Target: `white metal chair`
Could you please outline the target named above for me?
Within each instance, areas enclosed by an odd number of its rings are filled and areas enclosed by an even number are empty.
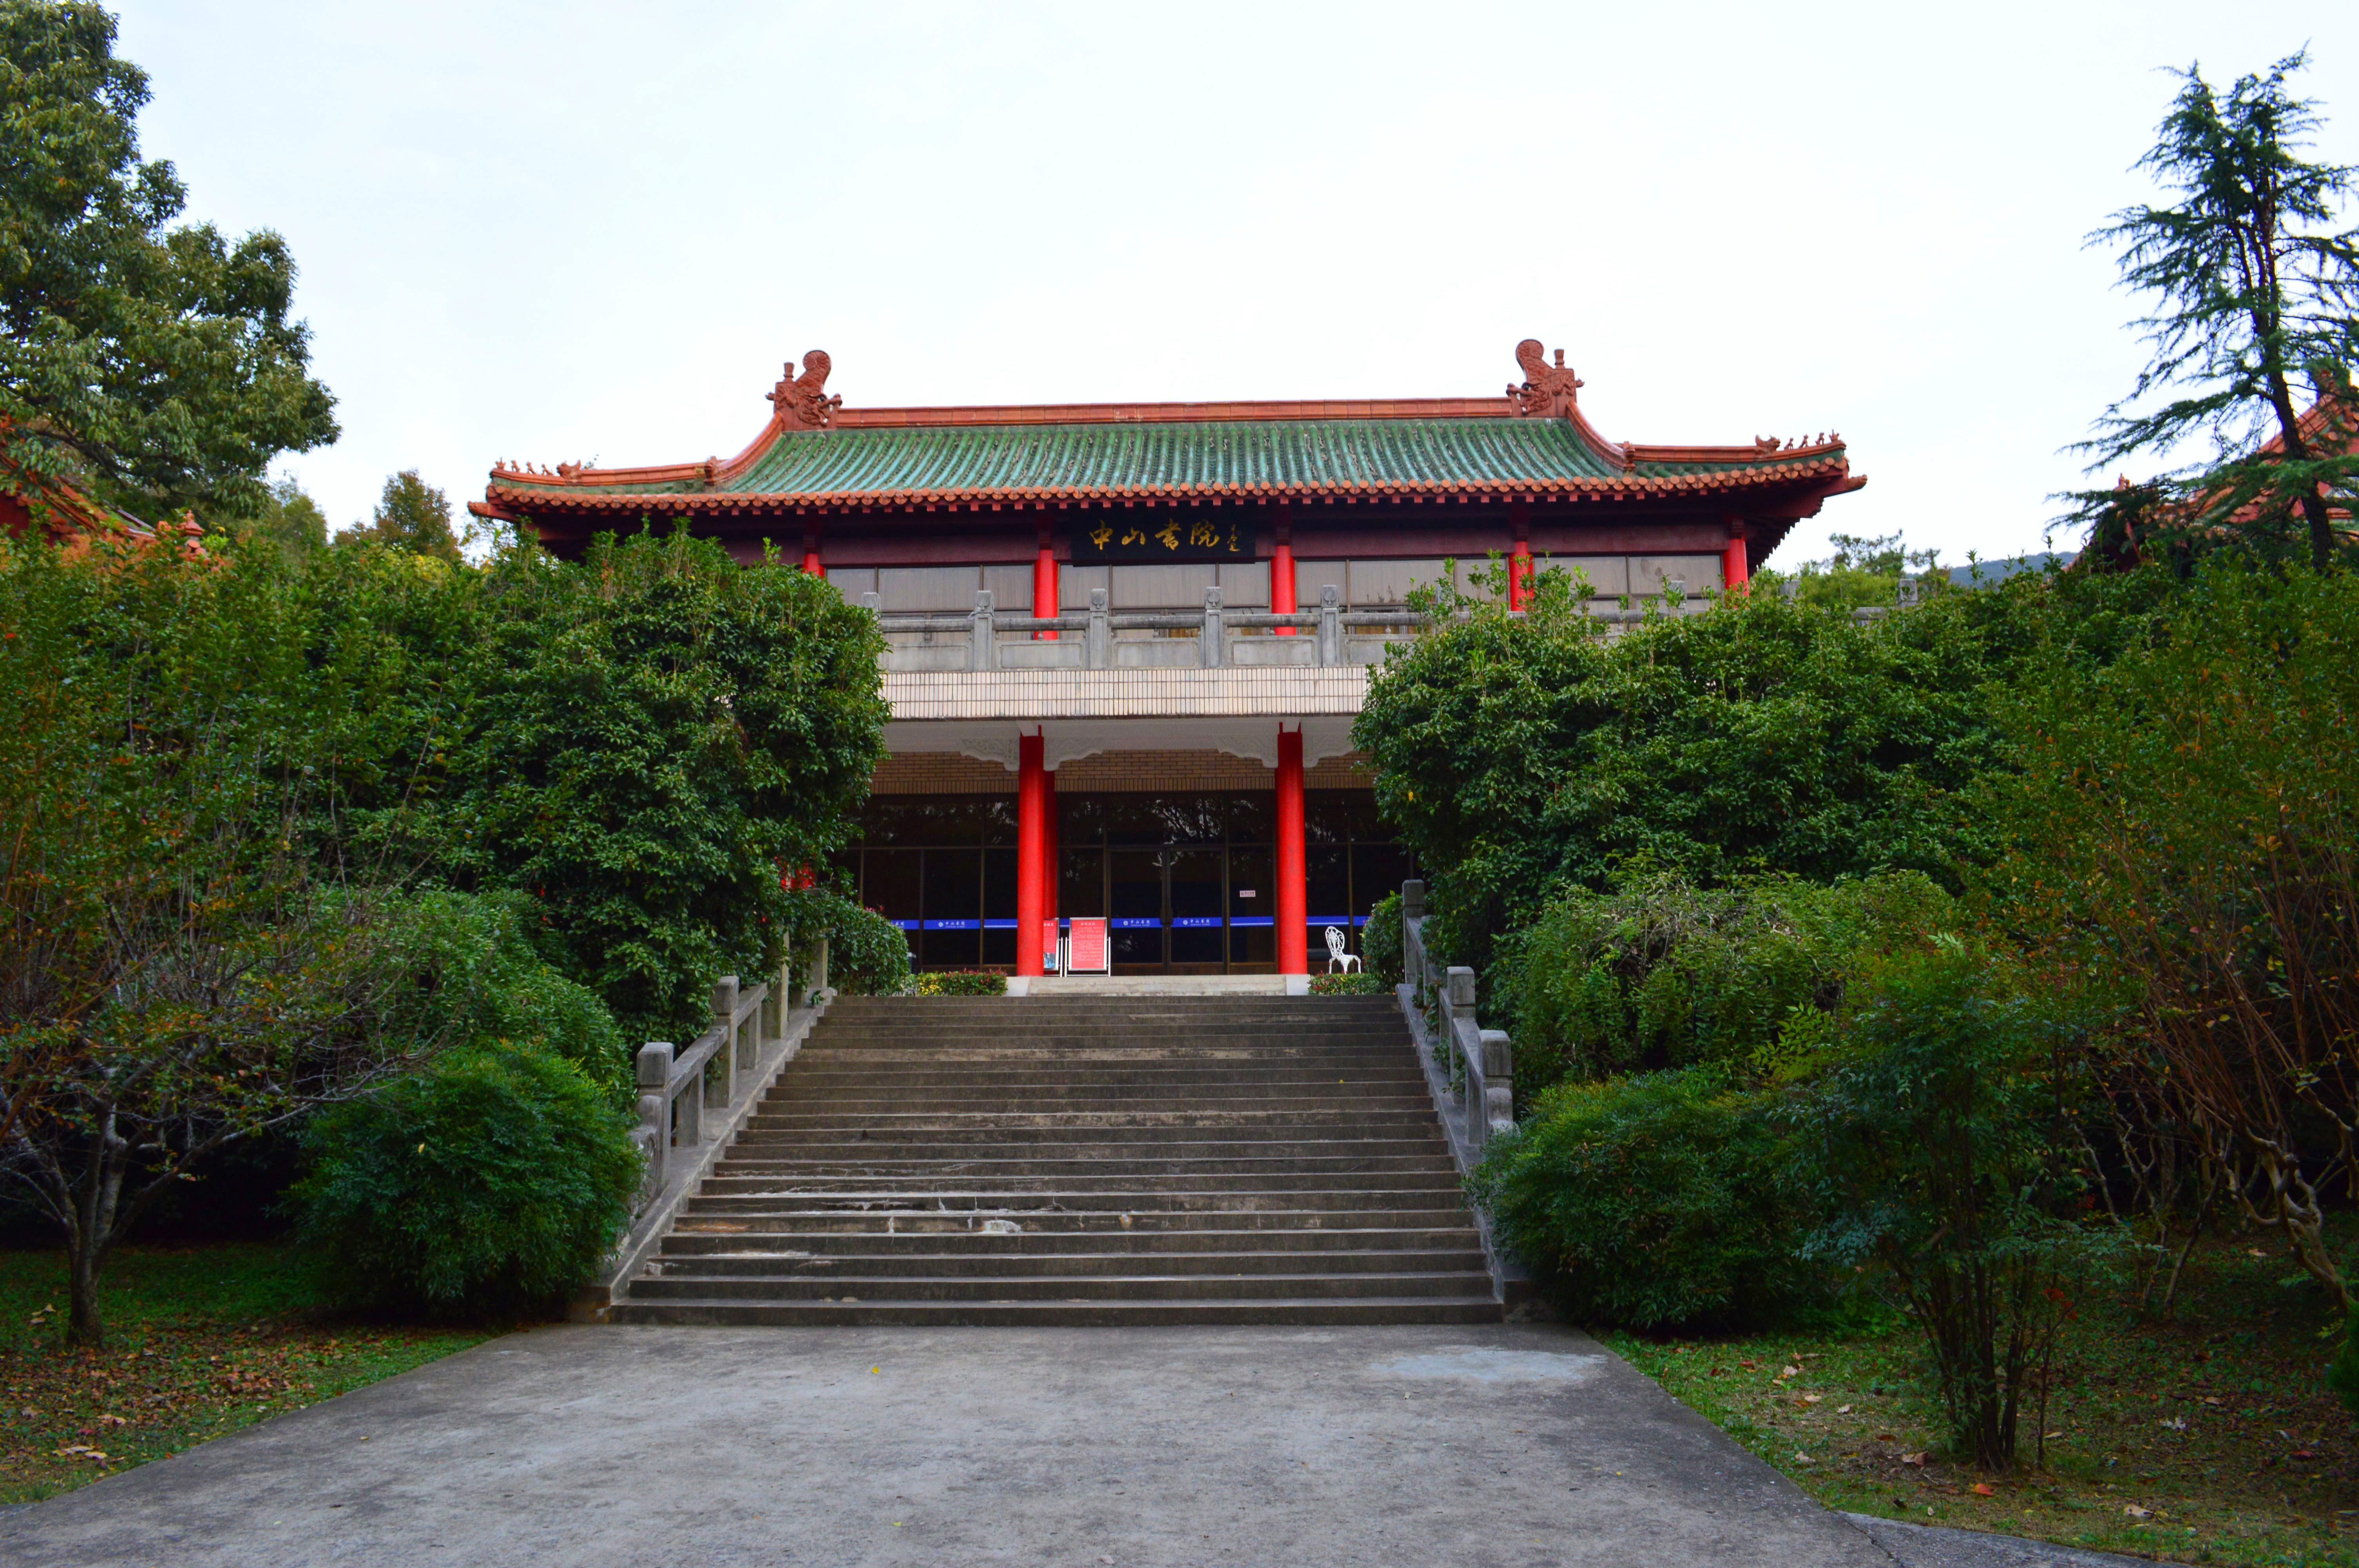
[[[1346,950],[1347,938],[1341,928],[1330,925],[1325,929],[1325,938],[1329,955],[1330,973],[1336,972],[1340,965],[1343,972],[1349,973],[1361,968],[1361,958]]]

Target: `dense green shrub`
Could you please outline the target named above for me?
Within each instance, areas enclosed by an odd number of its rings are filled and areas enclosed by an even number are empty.
[[[1902,872],[1821,886],[1788,876],[1748,878],[1707,890],[1662,872],[1611,894],[1575,891],[1548,906],[1532,925],[1501,943],[1493,973],[1494,991],[1514,1035],[1518,1094],[1533,1096],[1562,1077],[1592,1078],[1711,1062],[1759,1076],[1825,1044],[1828,1013],[1842,1000],[1845,977],[1867,951],[1923,940],[1930,930],[1957,921],[1951,899],[1920,873]]]
[[[1502,603],[1437,589],[1420,597],[1441,619],[1375,671],[1353,736],[1377,769],[1377,803],[1430,877],[1432,943],[1462,962],[1488,968],[1492,944],[1572,887],[1602,892],[1644,870],[1669,870],[1708,887],[1741,875],[1784,872],[1819,881],[1912,869],[1954,886],[1962,862],[1986,862],[1995,851],[1987,824],[1958,805],[1962,792],[2002,760],[1992,704],[2027,656],[2044,647],[2065,658],[2101,661],[2138,638],[2170,581],[2158,570],[2106,578],[2027,574],[1983,590],[1935,594],[1923,606],[1860,624],[1840,605],[1816,606],[1767,590],[1725,596],[1708,614],[1658,616],[1612,640],[1582,608],[1569,573],[1542,571],[1528,614],[1512,617]]]
[[[312,1249],[333,1292],[350,1303],[473,1314],[546,1306],[560,1301],[595,1270],[625,1226],[642,1167],[625,1114],[579,1067],[548,1054],[508,1047],[466,1047],[371,1096],[325,1110],[306,1130],[306,1173],[289,1193],[300,1238]]]
[[[593,991],[561,976],[540,957],[527,932],[531,902],[511,892],[473,895],[429,888],[402,902],[385,960],[396,979],[385,1000],[389,1025],[422,1050],[462,1044],[511,1045],[538,1050],[568,1060],[620,1103],[632,1086],[634,1049]]]
[[[1404,955],[1400,894],[1396,890],[1377,901],[1372,907],[1362,932],[1361,946],[1364,971],[1378,978],[1387,989],[1403,982]]]
[[[999,996],[1006,993],[1006,976],[997,971],[970,970],[920,972],[909,984],[909,994],[920,996]]]
[[[489,655],[450,750],[458,776],[420,816],[448,876],[464,885],[506,886],[530,894],[543,914],[538,938],[566,972],[595,989],[629,1033],[653,1036],[701,1026],[711,982],[723,973],[760,974],[776,968],[788,915],[781,871],[822,865],[851,836],[883,742],[875,621],[821,579],[788,568],[740,567],[718,544],[678,532],[597,541],[579,567],[557,568],[530,551],[513,552],[478,578]]]
[[[813,887],[795,891],[790,896],[787,914],[798,946],[825,936],[829,942],[830,984],[845,994],[891,995],[905,990],[910,977],[908,939],[905,933],[882,915],[830,889]]]
[[[1386,995],[1390,989],[1381,976],[1363,971],[1313,974],[1310,979],[1309,989],[1312,995]]]
[[[1797,1260],[1793,1245],[1803,1226],[1778,1175],[1778,1140],[1765,1096],[1735,1087],[1716,1068],[1697,1067],[1593,1083],[1564,1083],[1547,1092],[1515,1131],[1495,1140],[1469,1185],[1490,1213],[1503,1244],[1535,1271],[1576,1320],[1636,1326],[1729,1325],[1757,1319],[1812,1297],[1823,1289],[1822,1272]]]

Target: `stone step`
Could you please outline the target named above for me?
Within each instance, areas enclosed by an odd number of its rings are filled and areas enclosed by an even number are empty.
[[[873,1198],[888,1194],[914,1207],[935,1202],[1009,1201],[1019,1197],[1052,1200],[1098,1195],[1136,1196],[1142,1201],[1235,1193],[1308,1195],[1390,1193],[1455,1193],[1460,1185],[1453,1173],[1424,1172],[1346,1172],[1303,1173],[1159,1174],[1132,1171],[1089,1176],[1067,1173],[997,1176],[962,1173],[929,1183],[864,1173],[820,1177],[734,1173],[724,1167],[700,1184],[700,1198],[766,1196],[834,1201],[852,1196]]]
[[[750,1129],[740,1133],[732,1151],[763,1150],[765,1159],[779,1149],[810,1150],[813,1157],[832,1157],[839,1151],[898,1158],[909,1153],[956,1159],[971,1149],[1002,1152],[1011,1158],[1063,1157],[1084,1151],[1100,1151],[1103,1157],[1118,1157],[1135,1150],[1201,1159],[1234,1150],[1257,1153],[1449,1151],[1439,1125],[1409,1125],[1372,1131],[1369,1136],[1289,1136],[1284,1128],[1184,1127],[1052,1128],[1033,1130],[1019,1139],[995,1129],[927,1132],[901,1138],[887,1131],[854,1126],[803,1131]]]
[[[986,1326],[1181,1326],[1195,1325],[1332,1325],[1497,1323],[1503,1314],[1490,1294],[1486,1293],[1459,1297],[1433,1297],[1014,1302],[870,1300],[855,1303],[737,1301],[711,1298],[641,1299],[634,1295],[614,1304],[608,1320],[625,1324],[726,1326],[910,1326],[929,1325]]]
[[[899,1301],[1038,1301],[1313,1299],[1377,1296],[1397,1298],[1462,1296],[1489,1289],[1488,1276],[1475,1270],[1429,1273],[1323,1273],[1283,1275],[1136,1272],[1126,1275],[987,1276],[940,1275],[803,1277],[705,1275],[679,1278],[664,1273],[635,1282],[633,1296],[644,1300],[679,1298],[786,1301],[885,1297]]]
[[[689,1199],[690,1210],[676,1222],[678,1233],[705,1235],[861,1234],[913,1236],[981,1233],[991,1223],[1016,1226],[1018,1234],[1258,1230],[1272,1231],[1471,1228],[1471,1217],[1462,1204],[1321,1208],[1287,1206],[1176,1209],[1105,1207],[1049,1210],[1008,1207],[926,1210],[754,1206],[738,1200]]]
[[[1406,1187],[1158,1187],[1136,1183],[1097,1189],[1056,1188],[938,1190],[917,1193],[887,1186],[821,1191],[756,1186],[753,1190],[701,1191],[687,1199],[684,1213],[717,1215],[753,1211],[839,1212],[929,1214],[980,1213],[1013,1218],[1026,1214],[1105,1211],[1119,1214],[1184,1214],[1236,1210],[1354,1211],[1372,1203],[1434,1206],[1458,1197],[1456,1184],[1420,1183]]]
[[[1185,1105],[1162,1108],[1038,1110],[980,1110],[927,1113],[864,1113],[853,1118],[821,1111],[757,1111],[746,1119],[750,1130],[786,1131],[829,1130],[906,1137],[919,1133],[960,1131],[1011,1132],[1061,1129],[1169,1128],[1271,1129],[1280,1133],[1321,1128],[1416,1127],[1435,1121],[1431,1107],[1313,1109],[1301,1108],[1209,1109]]]
[[[1067,1209],[1059,1213],[1034,1209],[724,1209],[679,1217],[675,1224],[681,1236],[960,1236],[992,1224],[1010,1224],[1027,1236],[1060,1236],[1063,1233],[1132,1233],[1142,1237],[1175,1231],[1440,1231],[1472,1224],[1463,1207],[1408,1207],[1381,1209],[1195,1209],[1191,1212],[1162,1212],[1158,1209]]]
[[[1013,1258],[1040,1256],[1114,1258],[1147,1254],[1175,1259],[1191,1252],[1223,1253],[1232,1257],[1265,1253],[1279,1256],[1471,1252],[1479,1258],[1479,1238],[1469,1223],[1428,1228],[1291,1227],[1266,1229],[1031,1229],[1016,1233],[994,1233],[973,1227],[917,1233],[763,1231],[737,1226],[712,1233],[676,1230],[664,1237],[660,1254],[667,1259],[727,1254],[740,1258],[804,1256],[870,1259],[921,1259],[940,1256]]]
[[[758,1104],[611,1314],[616,1321],[738,1324],[1497,1322],[1501,1313],[1451,1152],[1397,1009],[1388,998],[841,999]]]
[[[1415,1172],[1440,1174],[1455,1182],[1455,1164],[1440,1152],[1386,1155],[1233,1155],[1222,1158],[1165,1157],[1148,1152],[1115,1158],[1024,1158],[933,1156],[890,1158],[786,1159],[732,1152],[716,1167],[716,1174],[788,1179],[832,1179],[854,1176],[875,1180],[939,1181],[945,1178],[1010,1178],[1064,1174],[1083,1177],[1130,1172],[1152,1176],[1269,1174],[1278,1176]]]
[[[1144,1112],[1203,1116],[1242,1112],[1266,1117],[1294,1111],[1331,1115],[1370,1113],[1431,1114],[1429,1098],[1376,1091],[1355,1096],[1337,1089],[1319,1096],[1201,1094],[1095,1094],[1081,1092],[1060,1098],[1006,1096],[979,1092],[960,1097],[949,1094],[867,1098],[829,1097],[794,1103],[795,1109],[758,1109],[755,1116],[764,1121],[785,1116],[864,1120],[881,1116],[911,1117],[970,1115],[1082,1115]]]
[[[657,1263],[652,1276],[675,1281],[711,1277],[821,1279],[929,1277],[1027,1278],[1201,1274],[1218,1275],[1481,1274],[1485,1263],[1478,1247],[1407,1251],[1332,1249],[1327,1251],[1277,1250],[1169,1252],[1143,1255],[1131,1251],[1016,1253],[937,1249],[885,1256],[792,1250],[665,1255]]]

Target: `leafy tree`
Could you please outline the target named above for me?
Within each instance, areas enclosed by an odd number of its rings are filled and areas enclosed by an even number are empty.
[[[2354,1295],[2327,1234],[2328,1195],[2359,1177],[2359,1068],[2348,1049],[2359,1023],[2359,766],[2347,737],[2359,726],[2359,579],[2296,567],[2280,574],[2215,557],[2196,573],[2146,639],[2104,668],[2046,659],[2031,666],[2006,716],[2015,768],[1988,782],[1990,809],[2015,849],[1982,880],[2001,919],[2025,938],[2065,985],[2124,991],[2127,1020],[2109,1039],[2104,1065],[2137,1136],[2185,1137],[2251,1221],[2283,1230],[2303,1267],[2347,1307]]]
[[[266,539],[274,543],[290,560],[299,560],[328,547],[329,534],[324,513],[291,475],[285,475],[268,487],[256,509],[248,514],[216,515],[207,521],[212,531]]]
[[[277,550],[260,544],[190,560],[177,552],[103,545],[79,557],[42,544],[0,542],[0,1164],[60,1226],[67,1240],[72,1337],[90,1344],[103,1337],[96,1294],[103,1261],[145,1211],[228,1145],[263,1134],[398,1069],[432,1044],[389,1027],[387,945],[397,911],[385,897],[340,893],[302,850],[303,825],[338,773],[333,759],[351,737],[356,687],[307,658],[304,604]]]
[[[463,678],[480,684],[449,711],[420,705],[432,733],[412,743],[448,759],[419,820],[425,854],[462,886],[513,888],[536,901],[541,946],[564,973],[592,987],[638,1039],[701,1028],[711,981],[724,972],[766,973],[777,968],[791,914],[783,872],[824,863],[848,838],[883,745],[875,622],[819,579],[790,570],[745,568],[684,531],[596,541],[580,567],[559,567],[536,551],[512,552],[478,575],[483,637]]]
[[[309,374],[309,328],[289,317],[296,268],[283,238],[265,230],[231,243],[209,223],[173,226],[186,193],[168,161],[139,161],[135,119],[149,96],[145,73],[114,55],[115,19],[100,6],[78,0],[0,0],[0,455],[30,473],[76,481],[136,510],[252,509],[263,500],[263,471],[277,453],[324,445],[338,435],[330,393]]]
[[[1954,1442],[1986,1469],[2012,1467],[2026,1391],[2049,1350],[2089,1238],[2074,1222],[2084,1189],[2074,1122],[2082,1086],[2059,1023],[2010,974],[2002,956],[1974,950],[1953,935],[1933,951],[1907,952],[1859,977],[1839,1026],[1843,1047],[1832,1065],[1786,1100],[1781,1114],[1795,1133],[1793,1180],[1821,1220],[1800,1247],[1800,1256],[1828,1266],[1875,1269],[1924,1332]]]
[[[370,524],[347,531],[339,538],[353,541],[372,541],[411,553],[457,563],[462,557],[451,525],[451,505],[444,492],[426,484],[414,469],[388,477]]]
[[[2298,516],[2312,567],[2323,570],[2338,546],[2331,514],[2359,496],[2359,427],[2346,371],[2359,352],[2359,231],[2334,228],[2340,206],[2353,194],[2353,168],[2302,158],[2321,122],[2314,103],[2292,96],[2288,80],[2307,63],[2299,51],[2258,76],[2243,76],[2222,96],[2190,65],[2153,148],[2139,161],[2176,200],[2122,210],[2090,243],[2119,245],[2122,282],[2156,303],[2137,322],[2154,353],[2129,396],[2109,409],[2084,450],[2093,470],[2141,453],[2170,453],[2191,437],[2209,436],[2213,454],[2163,474],[2158,484],[2176,506],[2160,519],[2183,538],[2229,530],[2256,544]],[[2101,527],[2120,503],[2111,491],[2079,493],[2076,516]],[[2306,430],[2296,405],[2296,381],[2306,379],[2323,424]]]

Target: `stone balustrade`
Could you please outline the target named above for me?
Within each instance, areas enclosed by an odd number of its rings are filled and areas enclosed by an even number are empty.
[[[1426,946],[1425,882],[1412,879],[1402,885],[1403,982],[1397,992],[1456,1163],[1462,1176],[1480,1163],[1489,1139],[1514,1129],[1513,1053],[1507,1032],[1482,1028],[1477,1016],[1476,977],[1471,968],[1442,964]],[[1476,1206],[1477,1225],[1501,1301],[1516,1310],[1527,1309],[1535,1298],[1527,1271],[1496,1245],[1488,1215]]]

